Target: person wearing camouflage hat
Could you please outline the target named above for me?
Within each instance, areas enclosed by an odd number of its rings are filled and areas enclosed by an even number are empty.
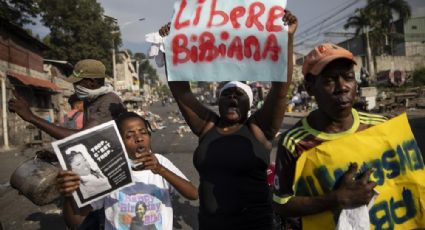
[[[73,73],[67,80],[72,83],[73,83],[76,95],[84,101],[84,111],[83,130],[114,119],[116,117],[121,113],[126,111],[124,104],[118,95],[113,92],[113,87],[109,84],[105,84],[106,73],[106,69],[103,63],[97,60],[91,59],[85,59],[80,61],[75,65]],[[8,101],[8,105],[10,110],[16,113],[24,120],[31,123],[51,136],[57,139],[61,139],[80,131],[76,129],[70,129],[54,125],[35,115],[30,109],[30,104],[22,97],[13,91],[15,97]]]
[[[283,217],[284,229],[310,229],[294,217],[304,217],[330,211],[339,215],[342,209],[348,209],[357,208],[368,204],[375,195],[374,189],[377,184],[368,179],[374,170],[370,168],[359,170],[361,166],[356,163],[351,163],[347,171],[343,173],[338,183],[331,189],[322,195],[312,192],[301,192],[296,190],[294,184],[297,162],[307,151],[324,143],[339,139],[379,124],[385,122],[386,118],[382,116],[359,111],[353,108],[356,96],[357,85],[354,68],[357,63],[353,55],[350,51],[331,43],[324,43],[317,46],[305,56],[302,71],[305,82],[305,87],[310,96],[314,96],[317,103],[318,108],[299,121],[292,127],[280,135],[276,154],[275,173],[273,188],[273,201],[275,213]],[[366,223],[368,219],[360,218],[356,223]],[[325,175],[319,173],[319,179],[326,180]],[[313,229],[320,229],[320,227],[313,226]],[[331,154],[325,151],[321,154]]]

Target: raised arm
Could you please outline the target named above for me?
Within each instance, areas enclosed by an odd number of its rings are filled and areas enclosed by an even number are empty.
[[[185,81],[168,81],[169,87],[173,95],[186,122],[189,126],[194,134],[198,136],[202,136],[207,130],[213,126],[218,117],[214,112],[206,107],[196,99],[191,90],[189,82]],[[159,32],[161,36],[168,36],[170,29],[170,23],[161,28]],[[164,67],[167,68],[167,65]]]
[[[16,91],[13,91],[15,98],[10,99],[8,103],[9,110],[17,114],[24,120],[34,125],[56,139],[61,139],[68,136],[74,134],[80,130],[75,130],[69,129],[54,125],[39,117],[34,114],[30,109],[29,104],[25,100],[25,99],[17,94]]]
[[[151,170],[152,172],[161,176],[166,180],[182,195],[186,198],[192,200],[198,200],[198,191],[196,187],[189,181],[185,179],[173,172],[173,171],[182,173],[167,159],[163,158],[163,162],[166,166],[162,165],[159,161],[155,154],[149,153],[145,153],[140,156],[139,162],[143,162],[144,168],[146,170]]]
[[[288,62],[287,69],[287,82],[272,82],[270,91],[262,107],[253,115],[253,119],[263,132],[268,140],[272,140],[276,134],[279,130],[283,119],[286,108],[286,98],[290,84],[292,80],[293,68],[293,44],[294,34],[297,28],[298,23],[297,18],[288,11],[286,13],[283,19],[284,23],[288,25],[288,54],[287,58]]]

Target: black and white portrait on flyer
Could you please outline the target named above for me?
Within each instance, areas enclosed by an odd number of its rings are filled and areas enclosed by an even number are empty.
[[[80,187],[72,194],[79,208],[84,206],[107,195],[116,190],[133,184],[133,181],[128,157],[117,127],[114,121],[111,121],[77,133],[61,140],[53,142],[52,145],[61,165],[64,170],[70,170],[80,175]]]

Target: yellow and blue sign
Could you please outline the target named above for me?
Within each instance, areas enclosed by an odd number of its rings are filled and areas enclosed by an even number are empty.
[[[296,196],[317,196],[328,193],[334,189],[336,183],[347,170],[351,162],[356,162],[361,168],[361,172],[371,168],[375,169],[371,176],[371,180],[377,183],[376,191],[380,192],[369,212],[371,229],[414,229],[425,227],[425,168],[422,156],[407,119],[407,115],[403,114],[384,123],[334,141],[326,142],[302,154],[297,163],[294,189]],[[303,217],[303,229],[335,229],[338,217],[336,213],[330,211]]]

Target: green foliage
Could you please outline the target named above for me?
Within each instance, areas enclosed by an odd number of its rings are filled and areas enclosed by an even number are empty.
[[[375,55],[380,55],[386,52],[391,54],[392,50],[386,51],[387,42],[397,38],[395,37],[393,29],[394,15],[398,15],[400,19],[407,20],[411,15],[411,8],[406,0],[367,0],[367,5],[363,8],[355,10],[355,16],[349,17],[344,27],[345,29],[354,28],[357,36],[358,35],[365,32],[364,29],[368,28],[370,32],[369,34],[372,50]]]
[[[151,88],[152,87],[156,87],[158,85],[157,82],[159,81],[159,77],[155,68],[152,66],[144,53],[136,53],[131,55],[133,60],[135,60],[139,62],[139,70],[138,68],[140,87],[142,88],[144,84],[149,84]]]
[[[168,86],[166,85],[159,85],[156,89],[157,92],[160,97],[164,97],[165,96],[169,97],[171,96],[171,92]]]
[[[159,81],[159,77],[158,76],[155,68],[150,64],[149,60],[145,59],[142,59],[142,61],[139,66],[140,81],[142,85],[144,84],[148,84],[152,85]]]
[[[413,82],[415,86],[425,86],[425,68],[420,68],[422,69],[418,69],[414,71],[412,75],[413,77]]]
[[[5,19],[10,22],[22,27],[23,25],[30,24],[35,24],[33,20],[37,15],[39,11],[37,0],[0,0],[0,17]]]
[[[107,67],[107,71],[111,76],[112,63],[111,52],[112,48],[121,44],[119,29],[112,18],[103,16],[104,11],[100,4],[93,0],[39,0],[39,5],[41,12],[42,23],[51,30],[47,40],[52,50],[44,54],[46,58],[66,60],[74,64],[80,60],[88,58],[97,59],[103,62]]]

